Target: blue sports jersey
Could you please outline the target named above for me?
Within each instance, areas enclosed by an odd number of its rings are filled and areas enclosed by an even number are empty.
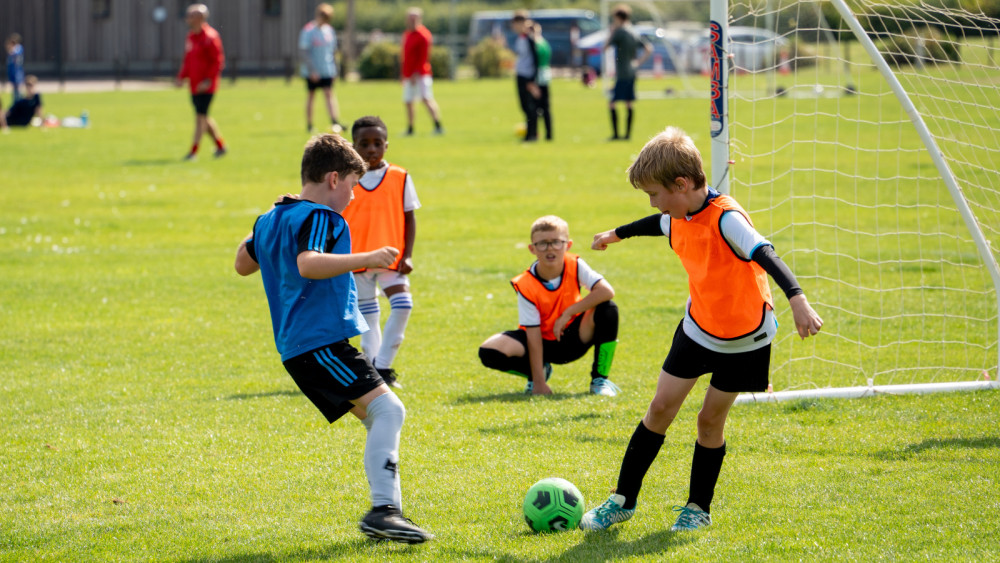
[[[350,338],[368,330],[368,326],[358,309],[356,285],[351,271],[329,279],[313,280],[301,277],[297,264],[297,255],[308,250],[324,253],[351,254],[350,232],[346,221],[329,207],[304,200],[286,199],[255,221],[252,239],[245,244],[251,257],[259,264],[262,280],[269,305],[276,345],[283,361],[312,350]]]

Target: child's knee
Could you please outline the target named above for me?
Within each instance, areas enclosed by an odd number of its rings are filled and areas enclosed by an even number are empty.
[[[383,419],[390,420],[401,425],[405,419],[406,412],[405,407],[399,398],[391,391],[388,392],[373,399],[367,406],[367,414],[373,423],[378,420]]]
[[[484,346],[479,347],[479,357],[483,365],[488,368],[504,371],[506,369],[509,359],[504,353],[497,349]]]
[[[411,310],[413,307],[412,293],[403,291],[405,292],[396,293],[388,297],[391,309],[396,310]]]

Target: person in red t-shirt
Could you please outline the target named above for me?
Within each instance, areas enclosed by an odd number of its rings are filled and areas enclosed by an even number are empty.
[[[207,131],[214,140],[216,145],[215,158],[224,156],[227,151],[224,141],[214,120],[208,116],[208,110],[217,87],[225,59],[221,38],[216,30],[206,23],[209,16],[208,8],[203,4],[193,4],[186,10],[186,20],[189,30],[186,40],[183,64],[175,80],[176,87],[180,87],[186,78],[189,83],[192,101],[196,114],[196,122],[192,147],[184,160],[195,160],[202,135]]]
[[[414,102],[417,98],[422,99],[435,123],[434,134],[440,134],[444,132],[440,122],[440,112],[432,93],[432,72],[429,59],[433,38],[431,33],[422,23],[422,9],[414,7],[407,9],[407,21],[406,30],[402,37],[402,59],[401,70],[403,86],[403,97],[407,112],[408,126],[406,135],[412,135],[414,131]]]

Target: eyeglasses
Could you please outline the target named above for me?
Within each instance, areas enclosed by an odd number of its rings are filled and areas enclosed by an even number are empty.
[[[545,251],[551,248],[555,250],[559,250],[563,248],[563,247],[567,241],[565,240],[556,239],[556,240],[539,241],[531,243],[535,248],[540,251]]]

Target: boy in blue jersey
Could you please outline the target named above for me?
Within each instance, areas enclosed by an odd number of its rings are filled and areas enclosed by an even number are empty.
[[[362,268],[382,268],[392,263],[400,251],[388,246],[369,252],[352,254],[350,229],[340,214],[353,198],[353,187],[366,169],[365,162],[345,139],[331,133],[314,137],[306,144],[301,165],[302,192],[299,197],[285,197],[255,222],[253,232],[238,247],[234,269],[243,277],[260,271],[270,309],[275,342],[286,370],[303,392],[331,423],[350,412],[362,421],[368,431],[363,461],[372,496],[372,509],[359,524],[360,530],[373,539],[387,539],[404,543],[421,543],[434,537],[402,515],[398,463],[400,432],[406,414],[403,404],[385,384],[368,359],[349,344],[348,339],[369,330],[357,306],[357,291],[351,271]]]

